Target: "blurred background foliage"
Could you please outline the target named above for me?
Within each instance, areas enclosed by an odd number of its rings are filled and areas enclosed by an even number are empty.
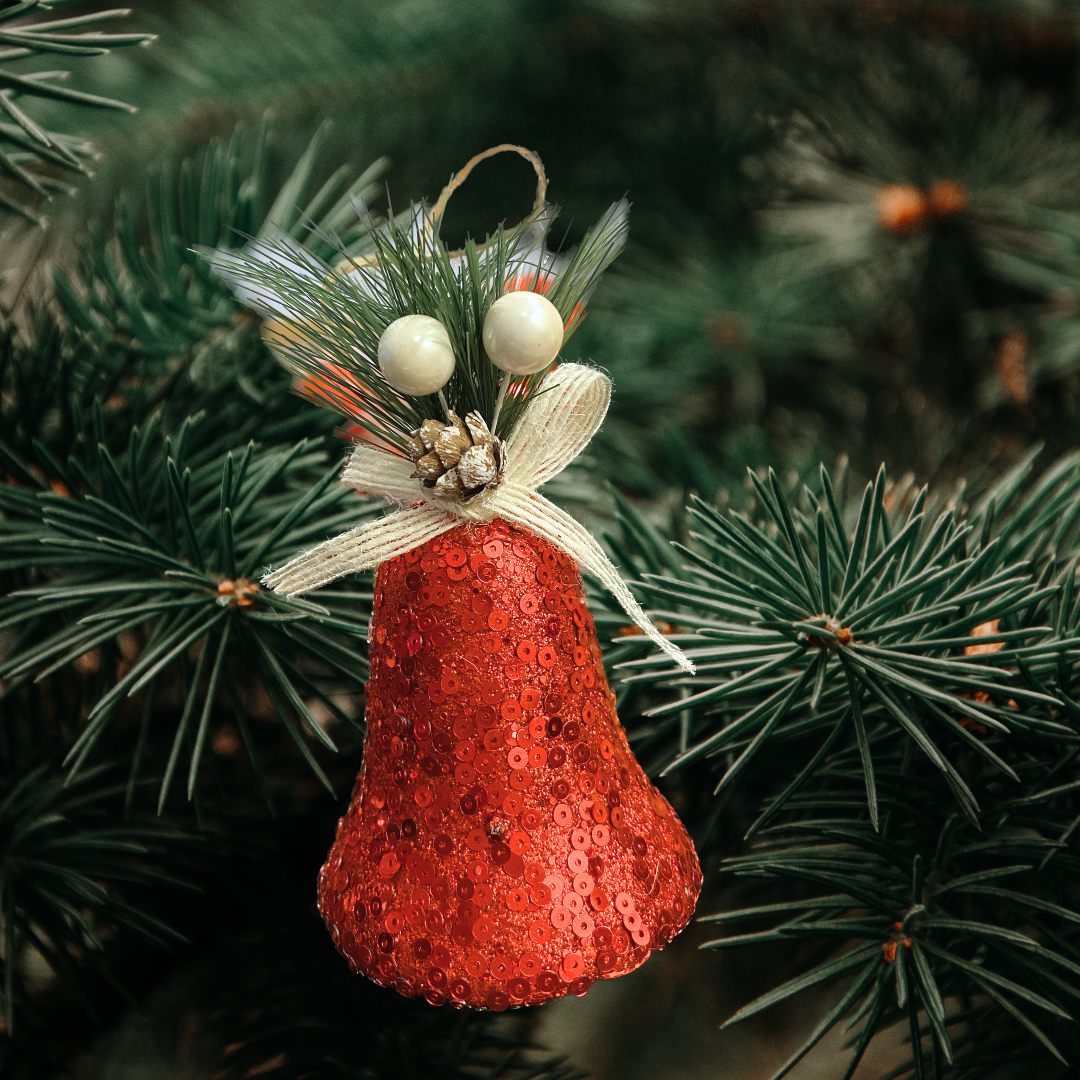
[[[549,1077],[770,1077],[829,1013],[828,994],[789,998],[722,1034],[717,1025],[797,964],[821,959],[792,929],[762,929],[752,949],[696,953],[718,930],[697,925],[637,973],[527,1016],[452,1016],[394,1001],[348,977],[312,912],[313,879],[359,764],[365,582],[317,595],[319,610],[250,604],[237,576],[373,511],[333,485],[343,422],[296,397],[250,315],[192,254],[193,244],[225,244],[277,222],[305,242],[304,214],[347,236],[365,207],[382,214],[434,194],[479,149],[508,140],[539,151],[570,244],[624,191],[633,202],[630,248],[604,279],[567,354],[607,368],[617,390],[604,431],[550,493],[604,534],[626,573],[681,577],[668,538],[691,542],[687,499],[742,509],[769,540],[768,497],[745,476],[772,466],[808,538],[823,494],[817,463],[838,461],[843,522],[857,527],[860,483],[880,475],[874,497],[898,530],[923,483],[932,508],[973,524],[972,553],[1012,527],[994,515],[1055,460],[1063,462],[1019,517],[1026,591],[1072,589],[1074,537],[1046,522],[1072,509],[1080,416],[1080,8],[1071,0],[142,0],[135,15],[100,26],[113,48],[3,38],[3,62],[30,84],[0,81],[1,204],[0,573],[9,596],[0,612],[0,892],[5,1014],[0,1069],[12,1077],[390,1076]],[[805,762],[797,740],[748,763],[740,783],[711,798],[722,757],[692,764],[664,782],[700,844],[709,882],[702,913],[740,907],[765,927],[747,878],[799,876],[804,856],[836,835],[796,820],[822,807],[866,809],[862,764],[851,744],[801,796],[764,849],[740,846],[743,832]],[[905,820],[882,847],[861,821],[853,864],[887,875],[900,908],[937,842],[958,875],[1013,857],[1030,871],[1075,817],[1075,747],[1048,763],[1046,744],[1017,751],[1028,797],[995,823],[996,835],[1025,840],[970,857],[971,835],[939,820]],[[528,212],[534,182],[524,162],[494,158],[451,201],[443,234],[451,246]],[[728,721],[717,709],[657,726],[641,713],[671,700],[640,680],[620,685],[620,712],[654,776],[687,748],[690,734]],[[908,1015],[875,984],[866,1009],[892,1028],[870,1046],[856,1075],[869,1079],[909,1066]],[[977,994],[956,1047],[962,1075],[987,1075],[972,1042],[1002,1038],[997,1063],[1023,1044]],[[933,792],[934,770],[911,764],[880,717],[883,807],[914,782]],[[793,1075],[844,1076],[852,1035],[833,1028]],[[106,3],[5,3],[11,24],[112,12]],[[592,599],[612,663],[643,654],[598,593]],[[1073,903],[1075,853],[1054,863],[1054,902]],[[1074,925],[1046,931],[1060,954],[1078,956]],[[1057,641],[1069,638],[1070,591],[1054,600]],[[991,805],[1004,796],[986,771],[971,782]],[[53,876],[42,890],[22,874],[35,858]],[[1029,930],[1040,918],[1023,906],[1001,922]],[[1069,699],[1071,669],[1054,668],[1052,691]],[[700,613],[689,600],[668,615],[691,627]],[[789,846],[782,871],[767,860],[769,842]],[[57,84],[99,100],[33,93]],[[970,993],[954,970],[946,994]]]
[[[245,4],[225,4],[160,3],[141,6],[138,25],[162,36],[153,49],[117,51],[79,72],[89,90],[139,104],[140,118],[95,117],[103,156],[96,181],[67,206],[52,244],[89,221],[110,230],[117,191],[145,203],[138,176],[166,171],[241,127],[251,137],[268,108],[277,118],[266,183],[275,191],[323,119],[334,121],[320,154],[321,180],[346,160],[359,170],[384,154],[394,163],[385,180],[394,206],[433,194],[474,149],[510,138],[536,148],[547,165],[570,241],[622,190],[633,198],[633,246],[605,289],[573,348],[617,377],[616,417],[603,445],[614,476],[639,494],[656,494],[675,484],[704,492],[770,460],[802,469],[846,451],[868,473],[877,462],[950,478],[986,464],[986,446],[1004,459],[1039,438],[1068,447],[1075,422],[1078,143],[1070,109],[1075,45],[1069,5],[798,2],[483,3]],[[531,189],[524,164],[495,159],[452,201],[446,228],[450,243],[525,213]]]

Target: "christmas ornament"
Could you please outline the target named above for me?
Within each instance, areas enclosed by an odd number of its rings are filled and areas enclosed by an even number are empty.
[[[455,368],[455,359],[449,336],[444,326],[435,319],[424,315],[407,315],[396,320],[384,331],[379,341],[378,352],[379,367],[387,381],[398,392],[408,395],[430,394],[439,391],[449,380]]]
[[[497,519],[489,523],[461,525],[381,565],[376,577],[364,770],[320,877],[319,904],[337,944],[354,969],[405,994],[497,1010],[587,990],[592,980],[631,972],[683,927],[693,908],[702,881],[692,845],[677,817],[634,760],[616,716],[575,562],[551,543]]]
[[[501,370],[512,375],[530,375],[547,368],[557,356],[563,341],[563,323],[558,311],[550,301],[538,293],[529,291],[516,291],[504,295],[493,303],[485,319],[483,330],[483,343],[489,358]]]
[[[313,281],[284,245],[214,255],[217,265],[289,331],[280,335],[287,364],[306,376],[306,392],[348,412],[379,440],[354,448],[341,482],[394,503],[398,510],[320,545],[262,579],[266,586],[293,596],[359,570],[377,568],[369,641],[371,666],[363,769],[319,880],[319,906],[335,942],[355,970],[408,996],[496,1010],[586,991],[593,980],[631,972],[687,924],[700,890],[701,872],[686,830],[632,756],[615,711],[579,570],[588,571],[616,596],[639,631],[691,673],[688,658],[651,623],[590,533],[536,490],[578,457],[605,418],[612,385],[602,372],[572,363],[552,366],[562,341],[579,324],[597,279],[624,243],[626,204],[616,204],[571,254],[553,255],[544,242],[554,213],[544,200],[546,178],[535,154],[505,145],[478,156],[452,180],[429,216],[421,207],[407,233],[388,221],[371,257],[350,260]],[[445,251],[437,237],[445,201],[479,160],[506,148],[532,160],[539,178],[536,207],[526,222],[460,254]],[[437,315],[457,360],[439,398],[394,395],[373,361],[389,331],[406,316]],[[404,293],[426,298],[427,312],[402,312]],[[390,288],[407,273],[417,278],[416,290]]]

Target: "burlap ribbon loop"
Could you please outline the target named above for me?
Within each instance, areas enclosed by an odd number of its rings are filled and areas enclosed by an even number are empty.
[[[505,473],[500,485],[465,502],[437,497],[412,476],[413,463],[365,445],[354,450],[343,472],[342,483],[368,494],[380,495],[401,508],[382,519],[365,524],[321,544],[263,578],[264,585],[291,597],[322,586],[344,575],[373,568],[467,521],[482,523],[499,518],[542,537],[572,556],[582,570],[596,577],[613,594],[637,627],[658,647],[691,674],[695,669],[684,653],[655,628],[597,542],[582,525],[535,490],[567,467],[583,450],[602,423],[610,402],[611,382],[601,371],[576,364],[561,364],[546,376],[507,441]]]

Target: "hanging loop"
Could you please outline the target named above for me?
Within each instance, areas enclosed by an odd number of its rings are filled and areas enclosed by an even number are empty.
[[[450,181],[444,188],[434,206],[424,232],[432,233],[438,230],[449,199],[468,177],[475,166],[481,162],[499,153],[511,151],[517,153],[531,163],[537,175],[537,188],[533,209],[521,224],[536,220],[542,213],[546,204],[547,179],[543,164],[538,154],[524,147],[513,144],[499,144],[475,155],[463,168],[453,175]]]

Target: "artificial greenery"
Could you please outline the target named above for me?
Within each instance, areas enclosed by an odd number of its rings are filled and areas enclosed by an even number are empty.
[[[399,450],[407,451],[407,441],[425,419],[446,417],[437,394],[408,397],[396,391],[382,376],[378,366],[379,340],[388,326],[403,315],[420,314],[435,318],[445,327],[453,348],[457,367],[442,392],[451,412],[494,417],[503,375],[485,354],[482,338],[483,321],[492,303],[510,289],[525,288],[544,294],[565,322],[564,345],[585,317],[585,305],[599,278],[625,244],[628,208],[625,202],[612,205],[572,254],[556,260],[546,250],[557,210],[543,202],[544,177],[541,170],[541,192],[535,212],[514,228],[499,227],[482,245],[468,239],[462,252],[450,252],[440,237],[441,212],[430,214],[422,207],[368,230],[367,254],[338,242],[339,263],[334,268],[275,234],[239,251],[210,252],[211,264],[269,319],[274,347],[293,371],[323,390],[324,400]],[[513,381],[499,414],[496,434],[510,432],[546,371]]]
[[[2,664],[5,693],[16,693],[30,678],[39,683],[94,650],[101,656],[86,725],[64,758],[74,775],[87,760],[103,731],[123,707],[141,700],[144,714],[131,763],[131,784],[135,784],[147,725],[152,723],[153,695],[161,683],[179,677],[184,703],[157,798],[160,813],[179,764],[183,761],[188,798],[193,797],[219,694],[229,705],[266,798],[271,795],[248,724],[229,654],[239,647],[249,658],[275,709],[318,777],[333,790],[300,733],[301,725],[329,750],[335,746],[304,701],[314,693],[346,725],[353,725],[319,684],[328,678],[347,689],[359,690],[366,671],[352,649],[367,631],[361,617],[370,594],[349,591],[321,595],[322,603],[281,599],[256,584],[264,566],[278,562],[326,530],[345,530],[373,511],[335,484],[339,467],[336,456],[328,471],[325,449],[305,444],[209,457],[196,449],[200,416],[185,422],[175,438],[162,437],[155,422],[132,430],[128,451],[117,460],[99,441],[86,457],[55,463],[65,490],[38,494],[11,486],[4,489],[6,567],[23,569],[35,576],[63,567],[62,580],[11,592],[0,609],[0,625],[19,628]],[[125,636],[136,656],[121,661]],[[76,614],[74,621],[56,621],[57,612]]]

